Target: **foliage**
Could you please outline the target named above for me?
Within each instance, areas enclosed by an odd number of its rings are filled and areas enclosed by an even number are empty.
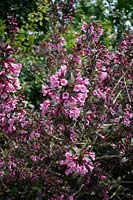
[[[130,0],[126,1],[122,0],[93,0],[88,1],[86,0],[81,0],[77,1],[77,7],[78,7],[76,16],[77,22],[77,23],[82,20],[89,22],[93,20],[100,22],[103,26],[105,31],[103,39],[104,39],[104,43],[111,48],[113,44],[113,47],[116,47],[124,35],[126,33],[130,32],[132,29],[133,24],[132,18],[133,20],[133,15],[132,11],[133,9],[133,5]]]

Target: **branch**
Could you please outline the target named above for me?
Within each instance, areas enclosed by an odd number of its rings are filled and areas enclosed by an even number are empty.
[[[96,158],[95,161],[104,159],[105,160],[116,158],[119,158],[120,159],[124,157],[133,155],[133,153],[128,153],[130,154],[120,155],[107,155]]]

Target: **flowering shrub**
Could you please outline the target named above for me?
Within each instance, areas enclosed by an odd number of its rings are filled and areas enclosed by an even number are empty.
[[[1,97],[0,104],[0,122],[1,130],[3,131],[12,132],[11,123],[12,113],[16,107],[16,106],[18,99],[15,93],[17,89],[20,89],[20,85],[18,77],[21,68],[21,64],[16,64],[14,63],[15,59],[11,57],[8,58],[8,54],[9,56],[12,52],[12,50],[10,46],[8,45],[3,46],[1,43],[0,48],[1,62],[0,81],[0,93]],[[10,127],[9,125],[10,123]]]
[[[54,115],[54,116],[63,114],[66,117],[68,117],[74,120],[75,120],[79,117],[81,110],[82,107],[84,106],[88,91],[86,85],[88,85],[88,79],[83,79],[80,73],[77,74],[77,76],[73,82],[72,84],[70,79],[69,81],[69,78],[66,78],[68,72],[67,66],[62,66],[60,70],[54,75],[53,74],[50,78],[50,87],[47,86],[43,86],[43,96],[47,96],[50,98],[46,100],[41,105],[42,115],[46,115],[45,114],[49,108],[50,113],[50,115]],[[53,107],[53,108],[51,111],[51,107]],[[52,110],[52,114],[51,112]]]
[[[0,169],[0,180],[2,188],[0,192],[1,198],[15,199],[19,198],[24,199],[47,199],[51,200],[96,199],[102,199],[106,200],[111,199],[131,199],[133,195],[131,185],[132,181],[132,146],[133,112],[132,108],[133,94],[133,80],[132,55],[133,35],[127,36],[121,43],[117,51],[111,52],[103,45],[100,39],[102,35],[103,31],[100,25],[93,23],[89,25],[84,22],[82,26],[81,31],[77,36],[75,44],[69,53],[65,47],[65,37],[58,45],[62,51],[61,59],[56,59],[56,63],[53,68],[53,61],[49,62],[49,66],[47,75],[42,86],[42,95],[44,99],[40,105],[40,110],[39,112],[30,107],[24,100],[18,78],[22,64],[16,64],[15,59],[11,57],[12,51],[11,47],[7,45],[0,47],[0,70],[0,92],[1,96],[0,103],[0,137],[4,139],[4,143],[1,148]],[[45,50],[47,61],[51,55],[50,48],[55,52],[54,56],[60,53],[56,45],[46,44],[50,49]]]

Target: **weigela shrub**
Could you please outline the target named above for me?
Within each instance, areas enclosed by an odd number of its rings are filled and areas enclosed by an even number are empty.
[[[30,199],[38,198],[51,200],[76,199],[131,199],[133,195],[131,185],[132,181],[132,148],[133,110],[132,106],[133,96],[133,80],[132,57],[133,35],[130,35],[123,39],[120,45],[116,51],[109,51],[102,43],[100,38],[103,32],[101,25],[93,23],[89,25],[84,22],[82,26],[81,31],[77,36],[75,44],[68,54],[65,44],[65,37],[63,40],[63,45],[58,44],[59,47],[64,49],[61,59],[57,59],[53,70],[53,60],[49,64],[48,73],[42,86],[42,95],[44,99],[40,105],[40,113],[28,107],[21,93],[15,90],[20,89],[18,77],[21,66],[20,64],[14,64],[15,60],[10,57],[12,51],[9,46],[1,46],[1,54],[0,91],[1,96],[0,105],[0,127],[1,135],[5,138],[5,142],[1,149],[0,168],[0,179],[2,187],[1,198],[6,195],[11,199],[17,199],[18,196],[24,200],[28,194]],[[60,54],[57,50],[57,46],[53,45],[51,41],[48,45],[53,52]],[[48,48],[46,52],[47,61],[51,54]]]

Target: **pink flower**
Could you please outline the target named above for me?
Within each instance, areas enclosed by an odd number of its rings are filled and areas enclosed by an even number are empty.
[[[70,95],[69,99],[71,103],[72,107],[73,106],[77,104],[77,99],[75,97],[71,96]]]
[[[57,72],[56,73],[57,76],[60,77],[64,77],[67,70],[67,66],[66,65],[62,65],[60,70]]]
[[[5,86],[6,91],[11,92],[15,93],[14,92],[16,91],[14,87],[15,86],[10,83],[7,83],[6,88]]]
[[[0,170],[0,174],[2,177],[5,173],[5,172]]]
[[[20,83],[18,78],[15,78],[14,85],[16,90],[17,89],[21,89]]]
[[[90,84],[88,83],[90,83],[88,78],[86,78],[83,82],[83,84],[88,85]]]
[[[69,99],[65,99],[63,104],[65,105],[63,106],[70,108],[76,105],[77,103],[77,99],[71,96],[69,96]]]
[[[11,170],[17,166],[16,163],[12,162],[14,161],[9,161],[8,163],[10,171]]]
[[[49,90],[48,91],[49,87],[44,85],[43,84],[42,89],[43,96],[46,96]]]
[[[75,80],[76,80],[76,84],[81,84],[83,80],[83,79],[80,73],[79,73]]]
[[[88,25],[86,22],[83,22],[82,25],[81,30],[85,32],[87,31]]]
[[[74,159],[74,155],[72,153],[68,152],[66,152],[65,155],[66,158],[72,160]]]
[[[3,167],[5,162],[4,161],[0,159],[0,168],[2,168]]]
[[[66,170],[65,173],[67,175],[71,174],[72,172],[73,174],[73,170],[70,168]]]
[[[60,45],[62,46],[66,45],[66,41],[64,37],[61,37],[60,40]]]
[[[55,76],[53,76],[55,75],[51,76],[50,80],[51,86],[52,87],[54,88],[59,87],[59,79]]]
[[[39,133],[34,130],[33,130],[30,135],[29,138],[30,140],[35,139],[40,137],[40,133]]]
[[[80,87],[81,91],[82,92],[87,93],[88,91],[87,87],[85,85],[81,85],[81,89]]]
[[[104,188],[102,189],[104,200],[109,200],[109,197],[108,192],[106,188]]]
[[[95,153],[93,152],[88,152],[88,155],[92,158],[90,159],[95,160]]]
[[[73,91],[77,92],[81,91],[81,85],[79,84],[77,85],[75,85]]]
[[[7,69],[8,68],[10,73],[17,76],[19,75],[21,67],[22,67],[22,64],[18,63],[18,64],[13,63],[9,63],[5,62],[4,65]]]
[[[84,174],[88,173],[88,172],[87,168],[83,165],[77,165],[76,172],[78,174],[84,175]]]
[[[74,63],[75,62],[80,65],[82,62],[82,60],[80,56],[76,56],[74,59]]]
[[[99,99],[101,99],[103,95],[103,92],[98,88],[97,90],[96,88],[93,92],[94,97],[95,96]]]
[[[78,104],[81,106],[83,106],[87,97],[87,94],[85,93],[78,93],[76,96],[76,97],[78,100]]]
[[[71,196],[67,199],[70,200],[74,200],[73,196]]]
[[[9,98],[7,102],[1,103],[1,108],[3,108],[6,112],[10,112],[11,111],[15,109],[13,108],[15,108],[17,103],[17,99],[15,99]]]
[[[107,79],[108,73],[103,71],[101,71],[100,74],[100,80],[103,81],[106,79]]]
[[[66,79],[61,79],[61,84],[62,86],[66,86],[68,82]]]
[[[52,100],[52,103],[56,104],[60,103],[60,96],[55,92],[52,91],[48,93],[48,94]]]
[[[100,177],[102,181],[106,180],[107,178],[108,177],[104,175],[100,175],[102,176]]]
[[[31,155],[30,158],[32,161],[36,162],[37,160],[37,156],[35,155]]]
[[[70,100],[69,99],[65,99],[63,105],[64,103],[64,107],[70,107],[72,104]]]
[[[63,92],[62,97],[63,101],[65,99],[69,99],[69,93],[67,92]]]
[[[86,86],[82,84],[77,84],[79,85],[75,85],[74,90],[76,92],[80,92],[87,93],[88,91],[87,87]]]
[[[60,200],[63,200],[64,199],[64,195],[61,195],[60,198]]]
[[[40,108],[42,112],[42,116],[44,116],[50,105],[50,101],[49,100],[45,100],[41,105],[40,103]]]
[[[131,122],[129,118],[124,118],[124,124],[128,126],[130,123]]]
[[[70,131],[70,139],[72,143],[75,143],[77,139],[76,133],[74,131]]]
[[[88,167],[91,172],[93,171],[94,167],[93,165],[89,164],[88,163]]]
[[[73,119],[74,120],[75,120],[79,117],[80,113],[80,108],[74,107],[76,108],[71,109],[69,113],[69,117]]]

